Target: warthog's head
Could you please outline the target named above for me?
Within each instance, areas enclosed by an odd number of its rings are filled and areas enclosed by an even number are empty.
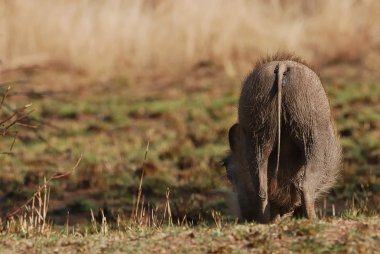
[[[250,152],[250,147],[246,145],[247,140],[245,139],[245,135],[239,124],[234,124],[229,131],[229,141],[231,152],[224,160],[223,163],[226,169],[227,177],[231,183],[237,195],[239,206],[239,217],[243,220],[252,220],[261,221],[260,214],[260,205],[261,201],[259,184],[259,180],[254,172],[250,172],[248,162],[250,158],[249,154]]]

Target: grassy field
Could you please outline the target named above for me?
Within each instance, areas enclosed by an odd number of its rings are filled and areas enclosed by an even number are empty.
[[[326,198],[319,203],[318,215],[326,220],[314,223],[287,220],[278,226],[233,225],[233,213],[227,204],[232,190],[220,161],[228,151],[227,138],[228,127],[236,121],[236,105],[240,88],[240,81],[212,74],[212,67],[204,67],[195,72],[192,77],[175,84],[145,83],[136,90],[136,85],[124,79],[115,79],[105,82],[96,82],[78,74],[48,69],[23,69],[5,73],[10,80],[13,75],[29,81],[14,85],[3,110],[5,115],[8,108],[15,108],[32,101],[34,110],[28,123],[36,128],[17,126],[18,135],[10,156],[2,155],[3,167],[1,174],[1,212],[3,217],[24,203],[43,182],[44,178],[70,170],[82,154],[82,159],[77,169],[69,176],[50,183],[50,196],[46,217],[46,227],[43,234],[28,222],[16,220],[13,225],[4,220],[2,246],[3,250],[10,250],[9,241],[20,242],[14,250],[30,249],[36,251],[44,249],[49,253],[55,250],[86,251],[97,238],[96,250],[123,251],[138,249],[143,253],[146,248],[156,248],[163,253],[171,240],[165,243],[161,239],[187,238],[193,232],[196,237],[187,245],[169,247],[181,252],[195,248],[198,252],[222,253],[237,248],[247,251],[259,244],[257,251],[264,249],[280,251],[284,248],[309,251],[325,239],[329,239],[325,249],[338,251],[374,248],[378,234],[379,217],[371,217],[379,212],[380,191],[379,172],[380,148],[380,91],[378,83],[372,81],[326,80],[326,86],[344,150],[344,162],[338,184]],[[133,209],[139,189],[141,170],[148,141],[149,147],[145,164],[145,175],[142,187],[141,206],[146,214],[140,215],[139,229],[129,226],[120,231],[121,224],[129,225],[133,220]],[[147,221],[147,214],[153,212],[157,218],[162,218],[167,202],[171,208],[171,220],[182,225],[167,229],[168,218],[157,228]],[[330,239],[330,235],[335,233],[340,235],[341,228],[362,227],[370,233],[367,237],[349,232],[342,238]],[[13,142],[13,137],[5,137],[1,145],[3,151],[8,151]],[[108,233],[100,233],[104,217],[109,225]],[[92,228],[94,221],[99,226],[99,234]],[[290,229],[301,232],[304,226],[307,233],[292,233]],[[30,211],[23,209],[19,214],[31,215]],[[201,245],[202,241],[207,242],[212,241],[212,245]],[[165,198],[169,187],[171,197]],[[263,235],[253,232],[266,231]],[[91,211],[95,214],[92,220]],[[216,211],[222,214],[215,216]]]
[[[353,220],[341,219],[313,222],[305,220],[285,220],[280,223],[267,226],[254,224],[243,224],[239,225],[229,224],[220,228],[211,226],[183,227],[176,226],[157,229],[146,228],[142,229],[126,229],[121,228],[105,234],[91,234],[84,231],[67,235],[64,230],[52,232],[46,236],[40,236],[26,237],[10,235],[0,237],[0,252],[5,253],[13,252],[42,253],[155,253],[213,253],[217,254],[226,253],[298,253],[375,253],[380,246],[380,220],[378,216],[370,218],[357,218]]]
[[[28,117],[11,126],[12,133],[3,132],[7,125],[1,123],[2,138],[0,145],[0,253],[34,253],[87,252],[102,253],[147,252],[222,253],[267,252],[282,253],[286,250],[297,252],[372,253],[380,248],[380,89],[378,69],[379,65],[378,1],[322,1],[318,6],[311,1],[228,1],[209,1],[203,5],[189,1],[81,1],[56,1],[54,5],[44,0],[28,1],[0,1],[0,50],[0,92],[7,95],[1,106],[0,119],[6,119],[17,109],[32,103],[25,112],[15,114],[15,118],[30,111]],[[242,80],[257,58],[278,49],[293,50],[314,65],[326,89],[343,148],[342,170],[337,184],[331,192],[319,202],[317,213],[321,220],[314,222],[286,218],[273,225],[236,224],[232,202],[232,187],[220,162],[228,152],[227,130],[237,119],[237,104]],[[48,188],[43,188],[45,179],[68,173],[65,177],[47,182]],[[34,202],[22,205],[34,195]],[[145,174],[140,188],[143,167]],[[71,171],[81,157],[78,167]],[[294,13],[302,13],[296,19]]]

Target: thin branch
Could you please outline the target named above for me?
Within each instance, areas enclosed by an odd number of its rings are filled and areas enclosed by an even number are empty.
[[[16,125],[29,128],[35,129],[38,127],[35,125],[27,124],[18,122],[17,124],[16,122]]]
[[[10,151],[12,151],[14,145],[17,137],[18,136],[18,132],[16,131],[14,136],[13,141],[10,148]]]
[[[7,130],[14,125],[19,122],[29,117],[28,115],[34,111],[36,110],[33,109],[28,112],[24,114],[26,115],[22,115],[14,120],[14,121],[7,125],[4,129]]]
[[[57,126],[56,126],[49,122],[47,122],[43,120],[37,118],[33,116],[29,116],[29,119],[35,122],[39,123],[43,125],[45,125],[51,128],[61,132],[64,132],[64,130]],[[17,112],[18,111],[14,109],[6,103],[4,103],[4,107],[8,109],[8,110],[13,112]]]
[[[12,152],[0,152],[0,155],[7,155],[12,156],[15,154]]]
[[[4,94],[3,95],[0,106],[0,110],[1,110],[5,100],[10,90],[10,86],[8,86],[8,87]]]
[[[0,86],[10,85],[13,84],[11,85],[16,84],[21,84],[26,83],[29,81],[25,79],[20,79],[18,80],[13,80],[0,82]]]
[[[0,125],[2,125],[10,120],[18,114],[21,112],[14,111],[16,112],[12,112],[14,113],[3,120],[1,122],[0,120]]]

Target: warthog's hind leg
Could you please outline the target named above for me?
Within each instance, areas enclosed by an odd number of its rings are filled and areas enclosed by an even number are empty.
[[[315,184],[316,178],[313,174],[313,170],[315,170],[310,162],[305,167],[305,171],[303,179],[301,183],[301,204],[304,216],[309,219],[313,220],[318,218],[317,217],[315,211]]]

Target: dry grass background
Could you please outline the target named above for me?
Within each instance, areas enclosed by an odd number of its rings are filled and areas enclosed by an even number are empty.
[[[99,1],[80,0],[76,1],[60,0],[53,1],[45,0],[24,1],[20,0],[0,0],[0,56],[3,68],[7,68],[48,63],[57,63],[61,66],[79,68],[86,72],[109,76],[121,71],[131,76],[143,74],[147,72],[158,72],[167,75],[180,75],[200,63],[212,64],[223,68],[228,75],[234,75],[237,71],[244,73],[259,56],[279,50],[287,50],[296,52],[318,67],[339,62],[360,63],[361,66],[376,69],[380,64],[380,2],[376,0],[347,0],[343,1],[329,0],[314,1],[290,0],[238,0],[234,1],[224,0],[183,0],[179,1],[159,0],[129,0]]]

